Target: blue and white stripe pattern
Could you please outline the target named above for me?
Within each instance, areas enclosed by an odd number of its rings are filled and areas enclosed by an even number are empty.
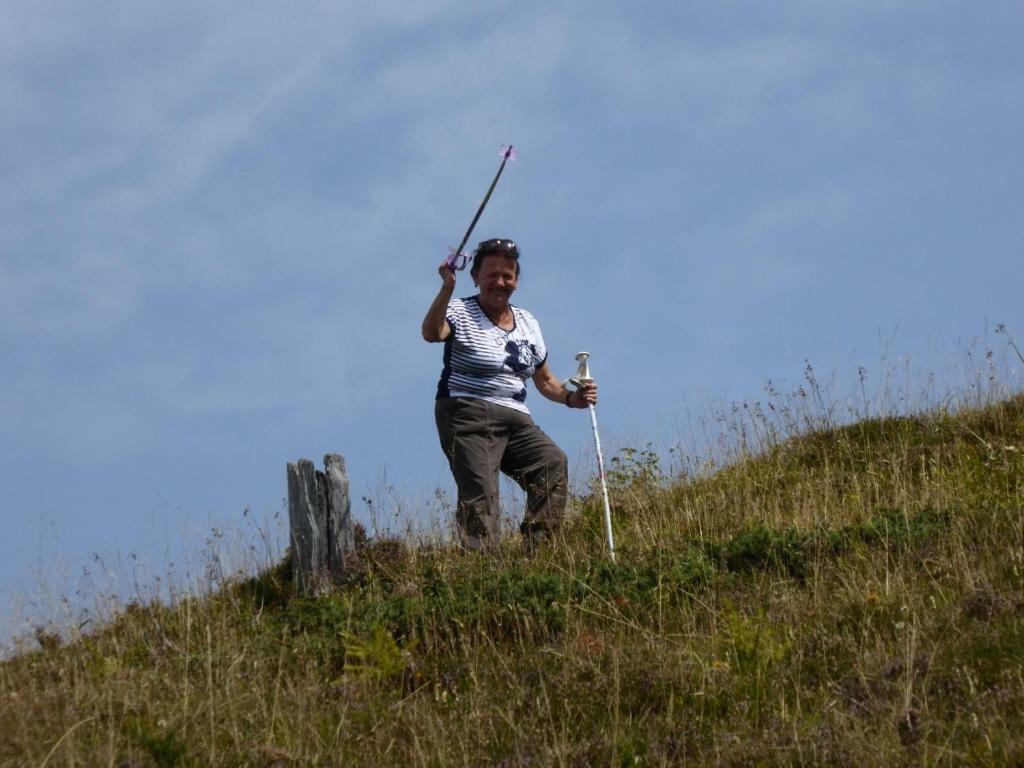
[[[482,310],[476,296],[450,301],[445,317],[452,331],[444,345],[444,364],[436,397],[464,397],[479,398],[529,414],[525,403],[527,392],[525,383],[546,360],[547,352],[539,325],[531,313],[518,307],[511,307],[515,321],[512,331],[506,331],[495,325]]]

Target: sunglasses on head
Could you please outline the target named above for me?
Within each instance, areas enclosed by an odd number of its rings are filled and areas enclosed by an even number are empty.
[[[502,239],[498,238],[484,241],[477,246],[475,253],[483,255],[495,253],[501,253],[516,259],[520,258],[517,245],[514,241],[507,239]]]

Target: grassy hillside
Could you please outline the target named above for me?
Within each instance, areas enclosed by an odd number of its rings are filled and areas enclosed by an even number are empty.
[[[41,649],[0,665],[0,765],[222,766],[365,765],[483,766],[614,765],[1004,765],[1024,762],[1024,397],[980,409],[866,421],[780,440],[769,430],[742,435],[751,455],[714,471],[667,479],[650,451],[625,452],[615,461],[612,488],[620,555],[616,565],[604,553],[599,500],[589,497],[560,542],[527,559],[512,540],[495,558],[408,547],[399,541],[370,541],[348,584],[317,600],[292,595],[284,565],[204,599],[129,607],[112,625],[68,643],[40,634]]]

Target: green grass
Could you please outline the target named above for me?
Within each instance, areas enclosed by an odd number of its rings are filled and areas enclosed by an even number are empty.
[[[577,765],[1004,765],[1024,763],[1024,397],[970,410],[868,420],[779,439],[763,428],[755,450],[741,451],[716,471],[667,478],[650,448],[622,452],[610,465],[619,559],[611,564],[604,551],[600,499],[588,497],[560,540],[527,559],[513,540],[492,556],[464,555],[447,548],[419,548],[394,540],[365,541],[346,584],[314,600],[293,593],[286,563],[201,599],[130,606],[107,626],[66,643],[42,634],[39,648],[0,664],[0,765],[267,766],[329,765],[518,766]]]

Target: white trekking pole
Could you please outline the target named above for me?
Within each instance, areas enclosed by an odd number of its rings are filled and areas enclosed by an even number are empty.
[[[607,489],[604,465],[594,405],[590,404],[589,408],[597,456],[599,473],[603,496],[605,526],[610,555],[612,562],[616,561],[611,521],[609,498]],[[576,375],[568,380],[579,389],[585,384],[593,380],[589,371],[588,361],[590,354],[586,352],[580,352],[574,358],[579,362]]]

